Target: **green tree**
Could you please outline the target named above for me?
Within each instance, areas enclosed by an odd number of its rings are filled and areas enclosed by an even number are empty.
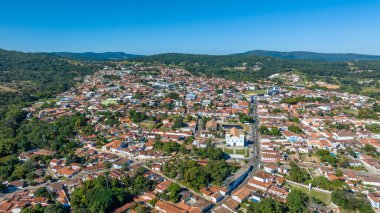
[[[299,167],[298,166],[295,162],[290,162],[290,168],[291,166],[289,173],[289,179],[296,182],[302,183],[306,180],[308,179],[308,174]]]
[[[288,127],[288,130],[294,133],[298,134],[302,134],[303,132],[303,130],[298,126],[297,126],[292,125]]]
[[[178,202],[179,198],[179,193],[181,189],[179,184],[175,183],[171,183],[168,188],[169,196],[171,201],[175,203]]]
[[[56,203],[58,202],[51,204],[45,207],[44,212],[45,213],[69,213],[70,211],[70,209],[69,208],[65,208],[61,203]]]
[[[51,195],[45,187],[41,187],[37,189],[34,194],[35,197],[43,197],[50,198],[51,196]]]
[[[105,213],[110,211],[115,204],[115,200],[113,198],[113,194],[111,189],[103,188],[97,189],[99,188],[94,188],[89,191],[87,195],[88,203],[89,210],[92,212],[98,212]]]
[[[166,97],[168,98],[175,99],[179,99],[179,94],[175,92],[171,92],[167,94]]]
[[[293,189],[288,195],[287,201],[287,205],[293,213],[294,212],[303,212],[303,210],[307,208],[307,204],[309,199],[307,195],[303,192],[299,190],[295,189]]]
[[[270,198],[265,198],[263,199],[258,203],[249,202],[248,211],[246,212],[251,213],[280,213],[287,212],[287,206],[269,197]]]
[[[276,127],[274,127],[276,126],[272,127],[270,131],[270,135],[277,136],[281,136],[281,134],[280,130]]]

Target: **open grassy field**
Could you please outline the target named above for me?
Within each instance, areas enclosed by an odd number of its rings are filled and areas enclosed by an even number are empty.
[[[236,152],[234,153],[241,155],[246,155],[247,151],[246,149],[238,149],[234,151]]]
[[[293,186],[290,188],[295,189],[297,189],[302,191],[308,195],[309,197],[313,197],[319,200],[320,200],[327,205],[331,203],[331,194],[320,192],[314,190],[310,191],[307,188],[303,187]]]
[[[366,87],[364,88],[363,88],[362,92],[365,93],[380,93],[380,88],[370,87]]]
[[[117,100],[115,99],[110,99],[112,98],[102,101],[102,104],[105,105],[116,104],[117,102]]]
[[[222,148],[224,153],[229,154],[243,155],[245,158],[249,157],[249,153],[250,154],[248,149],[244,148],[240,149],[236,148],[228,148],[224,147]]]
[[[223,152],[227,153],[228,154],[234,154],[234,150],[233,149],[223,148]]]
[[[300,154],[301,159],[306,162],[310,162],[314,161],[315,162],[320,163],[320,158],[318,156],[314,155],[313,154],[310,158],[307,154]]]
[[[155,124],[153,121],[144,121],[139,124],[140,126],[150,130]]]
[[[245,94],[247,96],[258,95],[262,94],[266,94],[268,92],[265,90],[248,90],[250,91],[246,91]]]
[[[0,92],[15,92],[18,91],[10,87],[0,85]]]

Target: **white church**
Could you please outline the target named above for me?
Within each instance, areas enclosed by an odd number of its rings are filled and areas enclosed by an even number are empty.
[[[236,128],[234,127],[229,131],[231,132],[227,133],[225,137],[227,145],[232,146],[244,147],[245,145],[245,137],[244,133],[238,132],[240,131]]]

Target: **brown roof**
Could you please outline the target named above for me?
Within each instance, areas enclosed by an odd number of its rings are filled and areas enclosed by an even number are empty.
[[[57,173],[65,175],[70,175],[70,176],[74,174],[76,172],[74,170],[67,168],[64,167],[64,168],[57,170]]]
[[[245,187],[243,187],[233,193],[232,196],[235,196],[239,198],[239,199],[243,199],[248,197],[251,193],[251,190]]]
[[[267,190],[270,186],[270,184],[261,182],[253,179],[251,179],[247,182],[250,184],[255,185],[266,188]]]
[[[260,172],[258,172],[253,176],[263,179],[274,179],[274,175],[271,174],[266,172],[258,171]]]
[[[48,199],[44,197],[35,197],[34,200],[34,202],[39,203],[48,203]]]
[[[237,128],[233,127],[230,132],[231,135],[238,137],[240,136],[239,130]]]
[[[115,210],[114,213],[121,213],[125,212],[129,209],[135,205],[137,204],[134,202],[129,202],[120,207]]]
[[[240,204],[235,200],[231,198],[228,198],[223,204],[225,205],[232,210],[236,210],[238,209]]]
[[[168,213],[187,213],[188,211],[182,209],[176,206],[166,202],[160,200],[156,202],[155,208],[158,209],[160,210],[158,211],[162,211]]]
[[[213,120],[209,120],[208,122],[207,120],[206,127],[207,128],[216,128],[217,126],[217,121]]]
[[[164,191],[167,189],[172,182],[173,181],[167,180],[162,182],[156,186],[156,189]]]
[[[0,212],[6,212],[10,210],[12,208],[13,204],[8,202],[4,202],[0,204]]]

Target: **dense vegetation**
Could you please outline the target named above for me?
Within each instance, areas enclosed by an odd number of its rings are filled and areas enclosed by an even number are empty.
[[[272,213],[295,212],[308,212],[308,207],[310,203],[315,202],[312,200],[310,200],[308,196],[303,192],[299,190],[295,189],[293,189],[289,194],[286,203],[282,203],[273,199],[274,198],[265,198],[258,203],[255,203],[250,201],[246,201],[247,204],[248,202],[247,208],[247,212],[252,213],[260,213],[264,212],[268,213]]]
[[[166,176],[177,179],[189,186],[197,190],[198,190],[210,184],[220,185],[223,183],[224,179],[231,175],[234,170],[234,167],[230,166],[223,160],[210,160],[206,166],[203,166],[197,163],[196,161],[188,159],[173,159],[168,162],[164,164],[163,171]]]
[[[49,123],[36,119],[22,121],[22,119],[15,119],[14,116],[19,117],[24,113],[18,110],[16,111],[10,110],[9,115],[0,121],[0,125],[4,128],[0,128],[0,180],[14,180],[24,178],[29,180],[33,180],[33,174],[35,166],[33,162],[28,161],[21,164],[18,160],[15,154],[25,151],[37,148],[42,148],[50,150],[57,151],[56,157],[65,157],[69,163],[75,162],[79,162],[81,159],[75,156],[74,152],[78,145],[78,143],[72,140],[77,132],[84,132],[89,133],[93,131],[91,126],[86,123],[86,118],[80,114],[76,114],[70,117],[62,117],[53,122]],[[41,160],[43,163],[50,159],[46,156],[40,159],[31,159],[34,161]]]
[[[76,79],[88,74],[92,73],[94,67],[87,64],[75,64],[63,59],[43,54],[26,53],[11,51],[0,50],[0,86],[2,86],[0,90],[0,106],[12,104],[20,104],[45,98],[50,98],[60,92],[67,90],[76,84],[75,78]]]
[[[361,196],[356,196],[352,193],[345,191],[340,190],[336,190],[332,192],[332,202],[346,210],[357,210],[362,213],[370,213],[374,212],[374,211],[369,203],[365,197],[365,195]]]
[[[87,52],[82,53],[64,52],[52,52],[54,53],[50,53],[50,54],[72,59],[78,60],[89,61],[101,61],[118,60],[132,58],[137,57],[141,57],[141,55],[129,54],[127,54],[123,52],[105,52],[101,53]]]
[[[271,127],[270,131],[269,128],[265,126],[260,126],[259,129],[260,134],[265,135],[280,136],[281,136],[281,133],[279,129],[277,129],[279,128],[274,126],[272,127]]]
[[[249,51],[241,54],[249,55],[253,55],[273,57],[287,59],[300,59],[307,60],[330,61],[334,61],[338,62],[347,61],[366,60],[364,61],[371,60],[380,60],[380,56],[368,55],[357,54],[351,53],[321,53],[302,51],[283,52],[277,51],[255,50],[251,51]]]
[[[257,203],[256,203],[249,201],[249,205],[247,208],[247,212],[252,213],[260,213],[264,212],[271,213],[282,213],[287,211],[288,209],[286,205],[277,201],[272,198],[266,198],[261,201]]]
[[[75,134],[80,131],[89,133],[93,130],[86,124],[86,120],[82,115],[77,115],[67,118],[61,118],[54,122],[50,123],[36,119],[28,119],[26,112],[22,110],[22,107],[29,106],[31,102],[55,97],[56,94],[67,90],[73,86],[85,75],[91,74],[97,66],[80,63],[70,62],[66,60],[44,54],[37,54],[0,50],[0,159],[0,180],[25,178],[32,179],[33,164],[29,163],[20,164],[15,155],[21,152],[37,148],[45,148],[51,150],[58,151],[58,155],[63,155],[67,157],[72,154],[77,144],[72,140]]]
[[[268,76],[275,73],[293,70],[297,70],[302,72],[311,76],[320,76],[351,77],[350,68],[347,63],[339,62],[328,62],[299,60],[288,60],[269,57],[250,55],[225,55],[221,56],[203,55],[181,54],[159,54],[154,56],[133,59],[133,60],[153,63],[155,62],[182,66],[192,72],[204,74],[210,76],[223,76],[237,80],[250,80]],[[358,62],[354,65],[364,69],[374,69],[378,71],[380,67],[380,62],[375,61],[371,62]],[[380,72],[363,72],[358,75],[364,78],[380,77]],[[231,68],[243,66],[243,64],[247,67],[246,71],[239,72]],[[260,71],[248,70],[258,64],[262,67]]]
[[[292,104],[296,104],[300,102],[312,102],[310,103],[319,102],[326,103],[330,102],[330,100],[325,98],[318,98],[301,96],[297,96],[297,97],[284,98],[282,101],[283,103]]]
[[[141,194],[142,192],[154,189],[154,182],[149,180],[144,177],[142,173],[140,173],[132,179],[127,176],[120,180],[111,178],[107,175],[98,177],[93,180],[84,182],[82,186],[78,188],[72,193],[71,198],[72,205],[75,211],[80,212],[110,212],[114,209],[122,205],[127,202],[132,200],[132,195]]]
[[[327,178],[323,176],[319,176],[312,179],[309,174],[305,169],[298,167],[296,163],[292,162],[290,164],[290,171],[287,178],[290,180],[300,183],[308,184],[310,183],[314,187],[316,187],[328,190],[341,189],[346,187],[345,183],[339,180],[333,180],[331,181],[327,179]]]
[[[0,128],[0,157],[36,148],[44,148],[49,150],[58,151],[58,153],[70,153],[76,147],[76,143],[71,140],[75,135],[77,133],[81,131],[84,132],[91,133],[92,129],[90,125],[86,123],[86,118],[79,114],[68,117],[62,117],[53,122],[49,123],[36,119],[22,121],[24,112],[18,110],[10,110],[4,118],[5,119],[0,120],[0,124],[3,128]]]
[[[57,202],[46,206],[42,206],[41,204],[37,204],[32,207],[26,207],[21,210],[21,213],[53,213],[51,212],[58,213],[69,213],[70,211],[70,209]]]

